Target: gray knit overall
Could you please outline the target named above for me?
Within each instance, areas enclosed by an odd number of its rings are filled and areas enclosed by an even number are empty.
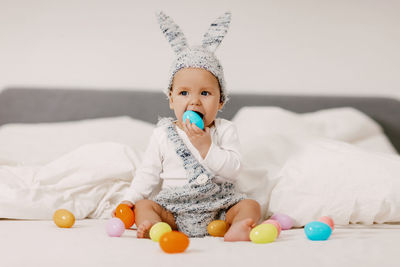
[[[236,192],[233,184],[229,182],[225,182],[218,184],[213,180],[214,175],[205,169],[192,154],[178,134],[172,121],[169,117],[161,120],[158,124],[166,128],[168,139],[174,144],[177,154],[182,160],[189,182],[182,187],[178,187],[163,189],[153,200],[173,214],[179,231],[183,232],[190,237],[202,237],[207,235],[207,226],[211,221],[219,219],[225,219],[226,211],[241,200],[245,198],[244,195]]]

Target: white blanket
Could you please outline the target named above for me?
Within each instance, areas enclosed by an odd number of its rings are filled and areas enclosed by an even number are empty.
[[[294,219],[294,226],[300,227],[323,216],[330,216],[336,224],[345,225],[352,223],[361,223],[367,225],[375,223],[400,222],[400,200],[399,196],[400,188],[400,156],[381,153],[372,153],[345,143],[327,139],[320,139],[309,143],[300,151],[291,157],[285,164],[278,176],[278,182],[271,192],[268,210],[273,213],[281,213],[288,214]]]
[[[83,146],[47,164],[40,166],[0,166],[0,218],[33,219],[51,219],[55,210],[62,208],[70,210],[77,219],[90,218],[105,218],[110,216],[112,210],[121,200],[124,193],[131,181],[137,165],[140,161],[138,154],[125,145],[114,143],[98,143]]]
[[[358,110],[351,108],[339,108],[323,110],[311,113],[299,114],[277,107],[243,107],[232,120],[237,126],[242,147],[244,168],[238,184],[239,188],[261,204],[263,218],[272,214],[269,205],[272,191],[282,178],[279,174],[282,168],[292,156],[298,154],[315,141],[324,138],[347,143],[371,153],[397,154],[394,148],[385,136],[381,127],[373,120]],[[324,175],[323,170],[320,175]],[[275,208],[274,212],[279,212]]]
[[[32,151],[29,157],[24,156],[22,147],[10,160],[6,158],[7,153],[0,153],[0,201],[0,218],[35,219],[50,219],[56,209],[65,208],[73,212],[76,218],[105,218],[110,216],[111,211],[120,200],[128,187],[139,164],[145,141],[153,126],[124,118],[122,123],[117,119],[122,128],[112,128],[112,121],[107,120],[107,129],[111,128],[116,132],[121,132],[132,124],[132,140],[136,133],[141,135],[136,143],[125,145],[127,136],[121,142],[114,136],[111,143],[93,143],[97,140],[86,140],[88,144],[80,147],[63,156],[58,156],[49,161],[49,156],[64,154],[45,144],[45,138],[40,136],[41,146],[35,149],[42,149],[41,157],[43,164],[33,165],[24,162],[18,163],[15,159],[31,160],[31,164],[36,160]],[[350,108],[329,110],[302,115],[277,108],[243,108],[233,120],[237,125],[243,149],[244,170],[238,184],[239,188],[261,203],[264,218],[267,214],[267,210],[272,190],[279,181],[277,174],[292,155],[300,150],[306,143],[315,138],[326,137],[354,144],[369,150],[390,153],[396,153],[378,125],[359,111]],[[15,129],[21,130],[24,144],[36,144],[37,139],[29,139],[29,129],[37,133],[52,127],[48,125],[7,126],[6,130],[14,135],[2,135],[12,138],[14,143],[19,142],[15,137]],[[75,132],[75,126],[83,133],[85,124],[79,123],[71,128],[71,123],[66,123],[68,131]],[[57,137],[57,132],[63,133],[63,124],[58,123],[53,138]],[[77,140],[74,144],[82,142],[81,137],[75,136]],[[9,143],[4,137],[0,142]],[[48,148],[52,153],[45,153]],[[100,125],[98,119],[95,125]],[[0,138],[3,133],[0,128]],[[87,120],[87,124],[94,123]]]

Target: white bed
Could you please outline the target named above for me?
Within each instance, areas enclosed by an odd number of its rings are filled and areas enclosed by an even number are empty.
[[[191,238],[189,247],[185,253],[174,255],[164,254],[157,244],[150,240],[136,239],[136,230],[127,230],[121,238],[110,238],[105,231],[105,223],[131,181],[158,115],[169,115],[163,95],[143,92],[78,90],[44,90],[43,89],[7,89],[0,94],[0,236],[1,266],[125,266],[129,265],[150,266],[266,266],[399,266],[398,251],[400,235],[400,158],[397,152],[400,148],[400,102],[393,99],[377,98],[321,97],[234,95],[221,115],[236,122],[242,144],[244,167],[238,188],[261,203],[264,219],[276,212],[286,213],[293,218],[296,228],[282,232],[275,242],[267,244],[254,244],[250,242],[225,243],[221,238]],[[311,241],[306,238],[302,225],[325,215],[333,217],[337,226],[328,241]],[[72,211],[77,219],[75,225],[69,229],[58,228],[51,219],[55,209],[66,208]]]
[[[126,231],[121,238],[110,238],[105,232],[105,220],[84,219],[76,222],[75,226],[70,229],[60,229],[51,221],[34,221],[0,220],[0,231],[2,258],[2,266],[55,266],[59,267],[82,266],[191,266],[362,266],[400,266],[399,253],[400,225],[374,225],[370,226],[354,225],[343,227],[337,227],[328,241],[320,242],[312,242],[305,237],[303,229],[295,229],[284,231],[275,243],[263,244],[254,244],[246,242],[226,243],[220,238],[207,237],[203,238],[192,238],[186,252],[181,254],[165,254],[156,243],[150,240],[137,239],[135,230]]]

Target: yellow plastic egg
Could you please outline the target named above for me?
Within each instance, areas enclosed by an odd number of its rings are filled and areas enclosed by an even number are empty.
[[[274,242],[277,237],[278,233],[277,229],[274,225],[270,224],[260,224],[252,229],[250,233],[250,240],[254,243],[260,244]]]
[[[226,222],[222,220],[215,220],[211,222],[210,222],[207,227],[207,230],[210,235],[216,237],[224,237],[224,236],[228,229],[228,226]]]
[[[168,224],[164,222],[158,222],[152,226],[149,233],[151,240],[156,241],[154,242],[159,242],[160,238],[164,233],[171,232],[172,230],[169,224]]]
[[[75,222],[75,218],[73,214],[69,211],[65,209],[59,209],[54,213],[53,218],[54,223],[59,227],[64,228],[69,228],[73,226]]]

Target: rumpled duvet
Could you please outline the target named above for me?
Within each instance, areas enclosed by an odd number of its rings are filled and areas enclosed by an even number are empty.
[[[41,133],[41,145],[33,147],[43,150],[29,150],[29,157],[23,154],[23,150],[19,148],[13,158],[7,159],[7,153],[2,153],[0,169],[0,218],[29,219],[51,219],[55,210],[63,208],[71,211],[77,219],[88,218],[108,218],[114,208],[121,200],[129,186],[140,163],[146,138],[152,130],[153,126],[125,118],[120,119],[108,119],[104,122],[106,126],[90,132],[93,140],[85,138],[91,144],[81,145],[65,154],[54,151],[46,153],[47,146],[43,135],[49,132],[61,132],[68,128],[68,142],[82,143],[80,135],[72,133],[86,131],[86,126],[94,123],[87,121],[74,124],[58,124],[55,131],[51,131],[52,125],[37,126]],[[238,182],[238,189],[261,204],[263,217],[266,216],[273,191],[280,181],[279,173],[292,156],[301,152],[315,139],[321,137],[347,143],[369,151],[382,153],[397,154],[378,124],[359,111],[349,108],[340,108],[305,114],[298,114],[278,108],[270,107],[244,107],[233,120],[237,126],[242,146],[243,170]],[[38,144],[33,140],[27,140],[30,130],[37,132],[36,126],[8,125],[7,130],[13,133],[12,135],[3,134],[18,143],[16,135],[19,131],[24,144]],[[16,158],[35,159],[33,151],[41,154],[41,158],[49,159],[51,155],[62,155],[42,163],[28,164],[15,162]],[[96,132],[103,132],[104,128],[112,130],[106,138],[114,142],[93,142]],[[103,125],[101,120],[95,120],[96,125]],[[119,133],[128,133],[122,137],[118,140]],[[132,143],[128,144],[126,140],[132,136]],[[8,140],[0,140],[5,144]],[[93,125],[87,127],[92,129]]]
[[[0,166],[0,218],[29,219],[51,219],[55,210],[62,208],[70,210],[75,215],[76,219],[89,218],[105,218],[109,217],[113,208],[120,202],[125,191],[133,178],[134,172],[140,162],[139,155],[126,145],[115,143],[95,143],[82,146],[61,157],[41,166]]]

